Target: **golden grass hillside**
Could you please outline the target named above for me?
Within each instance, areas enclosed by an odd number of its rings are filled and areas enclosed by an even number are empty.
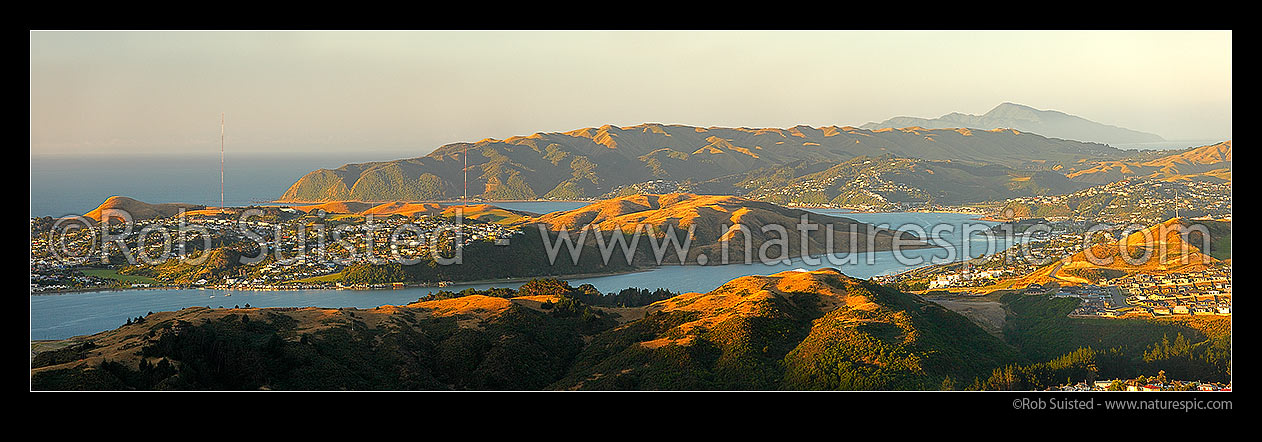
[[[889,250],[894,245],[896,232],[879,228],[847,218],[828,216],[734,196],[674,193],[670,194],[640,194],[604,200],[573,210],[556,212],[519,220],[518,224],[540,224],[553,231],[568,231],[575,240],[582,230],[589,229],[586,241],[596,242],[594,231],[599,233],[606,244],[613,240],[611,233],[616,231],[628,236],[638,232],[658,238],[666,238],[667,232],[674,231],[681,246],[685,239],[690,240],[688,261],[692,262],[704,254],[709,262],[715,262],[722,254],[723,242],[727,242],[730,262],[743,261],[745,256],[757,260],[764,244],[769,246],[763,255],[774,258],[784,255],[795,257],[805,254],[818,255],[830,250],[836,253],[872,250]],[[903,233],[898,246],[908,248],[925,247],[925,243],[912,235]],[[831,239],[827,229],[832,225]],[[803,235],[807,245],[803,250]],[[801,224],[808,230],[799,230]]]
[[[134,220],[171,217],[179,214],[180,210],[192,210],[201,209],[205,206],[180,203],[172,203],[150,204],[127,197],[121,196],[111,196],[96,208],[83,216],[98,221],[102,221],[102,214],[108,215],[111,220],[122,221],[121,215],[109,211],[124,211]]]
[[[1176,218],[1133,233],[1118,240],[1101,242],[1061,260],[1051,263],[1024,277],[1015,286],[1056,281],[1063,285],[1085,284],[1093,281],[1071,274],[1076,270],[1107,269],[1127,274],[1144,273],[1176,273],[1200,271],[1222,262],[1201,250],[1205,243],[1201,238],[1201,230],[1193,230],[1196,225],[1194,221]]]
[[[479,295],[437,300],[423,300],[402,306],[388,305],[368,309],[346,308],[223,308],[191,307],[169,312],[156,312],[146,316],[144,322],[125,325],[113,330],[56,341],[33,342],[32,350],[38,352],[92,342],[95,346],[79,360],[35,369],[31,372],[97,366],[105,359],[130,365],[139,364],[141,357],[133,350],[150,339],[149,332],[177,321],[192,324],[217,321],[231,315],[250,316],[256,319],[267,319],[274,316],[282,316],[292,320],[295,325],[293,339],[332,328],[345,327],[352,323],[373,330],[400,326],[411,319],[430,317],[456,317],[462,327],[478,328],[481,322],[504,312],[514,305],[535,309],[544,301],[557,302],[557,297],[535,296],[508,299]]]
[[[812,271],[787,271],[765,276],[755,275],[734,279],[707,293],[687,293],[649,305],[646,309],[647,313],[681,311],[698,313],[700,319],[679,325],[674,333],[666,333],[670,336],[640,343],[646,348],[658,348],[669,344],[689,345],[695,337],[695,330],[709,329],[735,316],[752,317],[764,315],[772,299],[779,297],[794,303],[799,303],[798,294],[811,294],[810,305],[821,313],[832,311],[843,306],[861,310],[871,310],[878,307],[869,297],[853,294],[860,291],[848,290],[852,286],[856,286],[858,281],[845,276],[838,270],[829,268]]]
[[[1091,167],[1068,174],[1067,177],[1071,179],[1100,183],[1135,177],[1148,177],[1165,180],[1208,179],[1231,183],[1232,141],[1228,141],[1194,148],[1146,161],[1101,161]]]

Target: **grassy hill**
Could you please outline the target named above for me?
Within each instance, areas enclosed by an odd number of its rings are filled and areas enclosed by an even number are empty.
[[[194,210],[203,209],[204,206],[180,203],[173,203],[151,204],[143,202],[125,196],[111,196],[96,208],[83,216],[100,222],[103,216],[108,216],[116,222],[123,222],[122,216],[112,211],[120,211],[125,212],[134,220],[172,217],[178,214],[181,210]]]
[[[1204,220],[1192,220],[1177,218],[1132,233],[1123,238],[1099,242],[1062,260],[1044,266],[1010,285],[1016,287],[1037,283],[1041,284],[1053,281],[1062,284],[1081,284],[1138,273],[1190,272],[1203,270],[1231,257],[1231,222]]]
[[[366,201],[416,201],[448,199],[460,196],[467,171],[469,195],[489,200],[593,198],[619,187],[656,180],[700,182],[766,167],[788,165],[797,162],[842,162],[860,156],[892,155],[943,161],[950,160],[1018,167],[1034,161],[1069,163],[1085,159],[1125,159],[1133,154],[1099,144],[1047,138],[1032,133],[1010,130],[925,129],[917,127],[872,130],[832,126],[817,128],[798,126],[789,129],[707,128],[678,125],[646,124],[625,127],[607,126],[556,133],[545,133],[446,145],[423,157],[383,162],[352,164],[314,171],[296,181],[282,196],[281,201],[298,202],[353,200]]]
[[[519,288],[439,294],[412,304],[365,309],[286,308],[188,309],[150,314],[117,329],[59,343],[56,350],[39,353],[32,362],[33,389],[296,389],[507,389],[580,388],[891,389],[936,387],[948,373],[981,373],[1012,354],[1003,345],[962,317],[918,298],[846,277],[833,269],[737,279],[710,293],[681,295],[643,307],[595,307],[578,300],[591,299],[590,288],[538,280]]]
[[[1016,355],[1002,343],[964,318],[923,299],[842,275],[836,270],[828,269],[811,272],[784,272],[768,276],[752,276],[736,279],[708,293],[685,294],[649,305],[644,319],[598,335],[578,357],[571,373],[553,386],[564,389],[784,389],[803,390],[828,389],[860,390],[935,389],[948,377],[981,375]]]
[[[579,208],[518,220],[519,224],[541,225],[554,232],[565,230],[574,234],[591,227],[584,243],[610,247],[616,239],[631,245],[637,229],[654,239],[643,239],[636,248],[641,263],[652,257],[653,244],[665,244],[671,231],[675,232],[674,241],[680,245],[689,244],[684,263],[720,262],[725,244],[730,262],[744,262],[746,257],[757,262],[761,256],[772,258],[802,256],[804,238],[806,251],[816,256],[831,249],[834,253],[871,250],[889,250],[899,237],[900,246],[910,248],[927,246],[911,233],[898,233],[846,218],[828,216],[739,197],[675,193],[671,194],[642,194],[603,200]],[[671,248],[662,262],[679,263],[680,259]],[[813,230],[798,230],[799,223]],[[833,230],[830,238],[829,225]]]
[[[1231,183],[1232,141],[1228,140],[1221,143],[1191,148],[1171,154],[1148,160],[1132,160],[1102,161],[1088,168],[1069,173],[1068,177],[1076,181],[1098,184],[1136,177],[1166,180],[1201,180]]]
[[[134,389],[179,390],[454,390],[539,390],[563,374],[573,356],[582,349],[584,330],[599,330],[617,324],[613,319],[555,314],[541,308],[539,301],[477,295],[364,310],[307,308],[289,309],[222,309],[190,308],[174,312],[155,313],[115,330],[94,335],[34,358],[32,372],[33,390],[91,389],[122,390]]]
[[[1002,165],[958,161],[930,160],[883,155],[875,157],[861,156],[842,162],[800,163],[778,168],[764,168],[745,174],[713,180],[710,189],[721,191],[721,184],[726,183],[732,192],[751,198],[784,204],[831,204],[845,206],[864,206],[891,208],[898,204],[912,203],[961,204],[1018,197],[1060,194],[1083,189],[1087,184],[1071,181],[1057,171],[1034,168],[1018,169]]]
[[[738,278],[706,293],[677,294],[629,289],[613,296],[553,279],[533,280],[516,289],[498,288],[434,293],[411,304],[373,308],[191,308],[136,317],[113,331],[32,345],[31,382],[33,390],[573,390],[838,390],[1037,389],[1086,377],[1091,369],[1103,377],[1132,377],[1164,370],[1177,379],[1230,380],[1230,318],[1115,319],[1068,318],[1076,300],[1012,294],[1000,298],[1008,314],[1002,341],[955,313],[920,297],[823,269]]]

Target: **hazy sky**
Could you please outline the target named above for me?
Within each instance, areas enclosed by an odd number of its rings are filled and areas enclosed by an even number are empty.
[[[220,112],[227,113],[228,141],[231,150],[290,152],[391,152],[425,154],[442,144],[613,124],[622,126],[650,122],[711,126],[769,127],[855,125],[900,116],[936,117],[951,112],[980,114],[1005,101],[1073,114],[1099,122],[1157,134],[1169,139],[1227,139],[1231,137],[1232,48],[1231,31],[1153,32],[862,31],[510,32],[369,32],[347,31],[325,32],[67,32],[37,31],[30,34],[30,136],[32,153],[217,152]]]

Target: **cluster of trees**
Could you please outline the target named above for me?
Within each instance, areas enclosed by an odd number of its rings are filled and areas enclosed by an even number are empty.
[[[590,284],[583,284],[577,287],[571,286],[567,281],[556,278],[537,278],[524,283],[516,290],[509,288],[493,288],[481,290],[470,288],[456,292],[445,290],[431,293],[428,297],[420,300],[432,300],[449,299],[473,295],[478,295],[505,298],[524,296],[554,296],[566,298],[573,298],[584,305],[602,307],[639,307],[676,296],[680,293],[661,288],[651,290],[632,287],[623,289],[617,292],[603,293]]]
[[[1109,365],[1121,355],[1115,350],[1101,352],[1088,347],[1084,347],[1050,361],[1026,365],[1007,365],[993,370],[989,378],[984,381],[975,380],[967,389],[974,390],[999,391],[1024,390],[1043,390],[1053,386],[1085,380],[1093,380],[1098,375],[1101,365]]]
[[[397,282],[404,282],[413,279],[404,269],[402,265],[398,263],[374,264],[366,262],[358,262],[347,267],[342,273],[342,282],[349,285],[387,284]]]
[[[1086,379],[1086,374],[1073,363],[1055,362],[1066,357],[1069,362],[1084,360],[1089,354],[1100,378],[1128,379],[1164,371],[1173,379],[1225,382],[1230,380],[1231,350],[1230,320],[1222,318],[1192,318],[1182,321],[1146,319],[1072,318],[1067,316],[1078,304],[1077,300],[1067,298],[1051,299],[1044,296],[1025,296],[1011,293],[1001,299],[1014,314],[1008,318],[1004,333],[1006,340],[1020,351],[1027,365],[1002,368],[1003,372],[982,383],[981,388],[1007,389],[1011,386],[1044,388],[1065,383],[1065,375],[1075,382]],[[1066,349],[1084,345],[1089,348],[1105,348],[1109,350]],[[1049,353],[1068,355],[1049,359]],[[1048,360],[1042,364],[1030,361]]]
[[[1143,354],[1143,361],[1148,372],[1155,369],[1170,373],[1172,377],[1183,380],[1196,380],[1218,382],[1226,382],[1230,380],[1231,368],[1231,349],[1230,336],[1223,337],[1215,336],[1199,343],[1193,343],[1180,332],[1172,342],[1166,335],[1159,342],[1152,345]]]
[[[638,307],[648,305],[655,302],[671,298],[680,294],[663,288],[652,290],[632,287],[623,289],[616,293],[602,294],[598,292],[582,291],[575,295],[582,302],[590,305],[608,307]]]

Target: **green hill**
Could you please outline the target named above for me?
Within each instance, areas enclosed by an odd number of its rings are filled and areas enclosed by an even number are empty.
[[[627,389],[642,390],[711,389],[870,390],[937,389],[948,376],[959,379],[986,375],[992,368],[1015,359],[1014,351],[961,316],[918,297],[843,275],[834,269],[810,272],[794,271],[735,279],[708,293],[686,294],[649,305],[645,319],[599,335],[579,356],[570,374],[553,386],[562,389]]]

